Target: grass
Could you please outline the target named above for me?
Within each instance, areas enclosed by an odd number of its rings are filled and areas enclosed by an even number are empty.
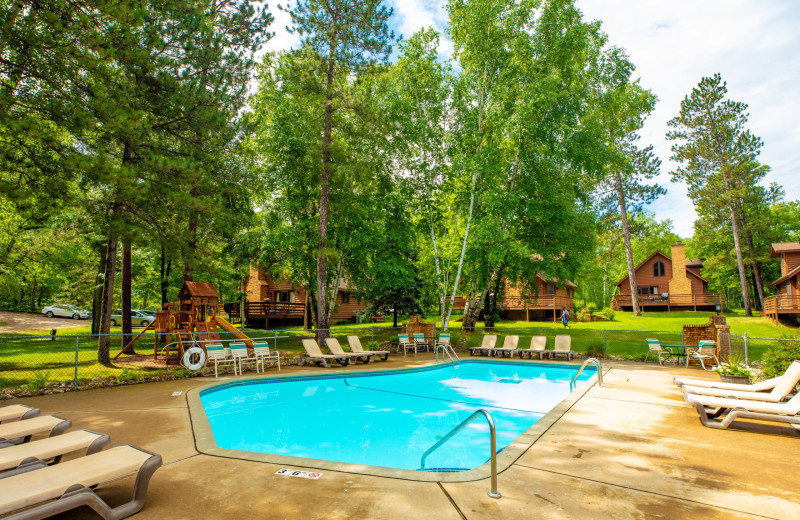
[[[602,353],[628,359],[643,359],[646,353],[645,338],[656,337],[663,343],[681,343],[681,325],[707,323],[710,312],[645,313],[635,319],[630,312],[617,312],[613,322],[572,322],[570,329],[565,331],[560,322],[501,321],[492,332],[501,335],[515,334],[521,336],[520,346],[526,348],[532,335],[545,335],[548,339],[548,347],[552,348],[555,334],[571,335],[573,349],[579,352]],[[0,386],[13,387],[41,379],[49,372],[49,381],[66,381],[74,379],[76,340],[74,336],[91,333],[89,324],[59,334],[54,342],[49,339],[49,329],[24,333],[0,334]],[[78,379],[114,376],[119,377],[127,370],[124,377],[167,369],[146,369],[120,364],[110,367],[97,364],[97,343],[95,339],[81,337],[78,347]],[[765,318],[744,316],[742,311],[725,314],[733,334],[770,338],[798,337],[797,329],[775,324]],[[367,349],[373,340],[378,344],[396,338],[399,332],[388,319],[384,322],[332,326],[332,334],[345,344],[345,335],[356,334]],[[266,332],[262,331],[247,332],[252,337],[266,337],[278,335],[277,348],[284,352],[297,354],[303,351],[300,339],[314,336],[298,326]],[[453,343],[464,349],[480,344],[484,329],[482,321],[471,334],[459,333],[460,322],[452,322]],[[764,352],[774,342],[754,340],[749,343],[751,360],[761,359]],[[153,353],[152,337],[140,339],[136,347],[141,354]],[[116,337],[112,339],[112,358],[121,349],[120,338]],[[426,321],[439,324],[441,320],[435,316],[428,316]],[[113,327],[111,333],[120,333],[120,327]],[[22,339],[4,339],[19,335]],[[226,333],[221,333],[223,339],[230,338]],[[172,371],[180,366],[171,366]]]

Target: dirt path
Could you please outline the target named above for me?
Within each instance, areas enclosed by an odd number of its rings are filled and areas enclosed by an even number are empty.
[[[0,323],[5,323],[0,328],[0,333],[28,332],[34,330],[63,329],[87,326],[88,320],[74,320],[70,318],[48,318],[43,315],[35,313],[28,313],[0,311]]]

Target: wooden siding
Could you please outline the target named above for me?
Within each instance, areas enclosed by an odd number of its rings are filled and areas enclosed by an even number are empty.
[[[785,275],[791,271],[799,265],[800,265],[800,252],[787,252],[781,254],[781,276]]]
[[[638,267],[635,271],[635,276],[638,288],[658,286],[658,294],[669,292],[669,281],[672,277],[672,260],[664,255],[659,253],[653,256]],[[627,276],[617,284],[620,288],[620,295],[631,295],[630,284]],[[659,261],[664,263],[665,269],[664,276],[654,276],[654,265]]]

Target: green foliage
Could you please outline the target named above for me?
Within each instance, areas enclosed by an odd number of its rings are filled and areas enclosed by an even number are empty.
[[[800,360],[800,341],[776,341],[768,348],[763,357],[763,373],[765,378],[771,378],[780,376],[786,371],[791,363],[796,360]]]
[[[52,373],[51,371],[41,371],[35,373],[31,379],[28,384],[28,388],[32,394],[36,395],[41,393],[47,386],[50,380]]]
[[[597,311],[598,307],[597,303],[593,302],[589,302],[586,307],[591,313],[593,313]]]
[[[609,307],[605,307],[597,314],[599,315],[606,318],[610,321],[614,321],[614,317],[616,316],[616,312],[611,308]]]
[[[140,382],[143,378],[143,374],[137,370],[133,370],[129,368],[125,367],[117,377],[119,381],[124,382]]]
[[[592,357],[600,359],[605,357],[605,345],[603,341],[599,339],[591,339],[586,347],[586,354],[588,357]]]

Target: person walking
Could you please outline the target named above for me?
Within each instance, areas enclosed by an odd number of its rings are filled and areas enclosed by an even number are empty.
[[[566,307],[562,307],[562,313],[561,317],[562,323],[564,326],[564,328],[569,328],[569,313]]]

